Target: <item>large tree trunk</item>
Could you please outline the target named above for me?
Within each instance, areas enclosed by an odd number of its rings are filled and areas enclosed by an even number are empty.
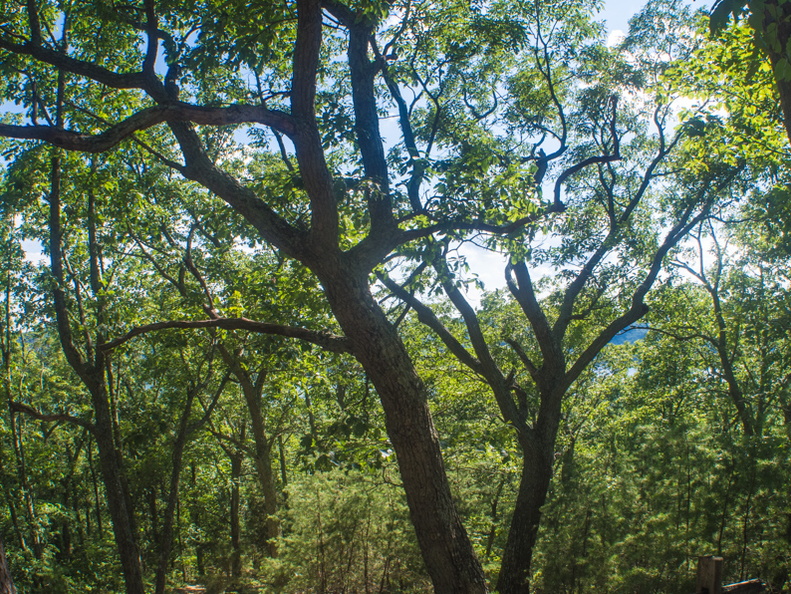
[[[353,346],[353,351],[376,388],[383,406],[387,431],[396,453],[412,521],[425,563],[437,593],[442,594],[482,593],[487,591],[484,574],[453,502],[437,436],[426,397],[426,390],[396,330],[372,298],[367,285],[367,279],[355,281],[352,273],[345,269],[342,274],[320,275],[334,313]]]
[[[100,468],[106,492],[111,521],[125,581],[127,594],[145,594],[142,573],[142,567],[138,545],[135,524],[129,495],[125,480],[119,467],[117,454],[112,443],[106,437],[97,435],[97,444],[100,456]]]

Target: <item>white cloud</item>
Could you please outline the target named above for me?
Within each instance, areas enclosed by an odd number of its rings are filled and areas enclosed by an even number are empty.
[[[625,32],[619,29],[616,29],[609,32],[606,42],[605,42],[607,47],[614,47],[620,44],[626,37]]]

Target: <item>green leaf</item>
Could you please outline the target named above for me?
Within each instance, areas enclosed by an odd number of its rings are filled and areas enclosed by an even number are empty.
[[[727,27],[731,17],[737,18],[739,15],[748,4],[747,0],[718,0],[712,9],[709,21],[709,28],[712,36],[717,36]]]

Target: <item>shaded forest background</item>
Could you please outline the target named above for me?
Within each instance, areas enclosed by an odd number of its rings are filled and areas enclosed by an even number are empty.
[[[762,577],[772,592],[791,592],[791,204],[783,87],[790,79],[787,2],[719,3],[713,18],[670,0],[652,0],[631,22],[627,37],[610,46],[591,2],[262,2],[251,21],[248,3],[146,1],[132,4],[27,1],[0,6],[3,177],[0,183],[0,340],[3,406],[0,421],[0,531],[11,576],[18,592],[164,592],[199,582],[215,592],[691,592],[697,555],[724,556],[726,582]],[[500,288],[482,286],[491,266],[502,268]],[[31,246],[42,246],[42,259],[30,259]]]

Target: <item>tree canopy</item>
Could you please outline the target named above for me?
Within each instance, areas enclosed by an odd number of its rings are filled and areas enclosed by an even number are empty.
[[[407,0],[236,2],[29,0],[0,7],[2,180],[3,364],[6,409],[0,428],[0,481],[5,499],[0,526],[12,574],[23,591],[95,590],[163,593],[193,580],[273,591],[406,591],[526,593],[532,591],[684,591],[697,554],[727,554],[732,577],[762,577],[781,590],[790,579],[787,489],[789,420],[787,182],[784,3],[718,3],[709,17],[675,0],[651,0],[633,17],[625,39],[609,44],[594,0],[554,2]],[[486,253],[503,282],[487,291],[478,278]],[[664,548],[654,561],[646,558],[654,532]],[[42,261],[30,262],[31,246],[41,246]]]

